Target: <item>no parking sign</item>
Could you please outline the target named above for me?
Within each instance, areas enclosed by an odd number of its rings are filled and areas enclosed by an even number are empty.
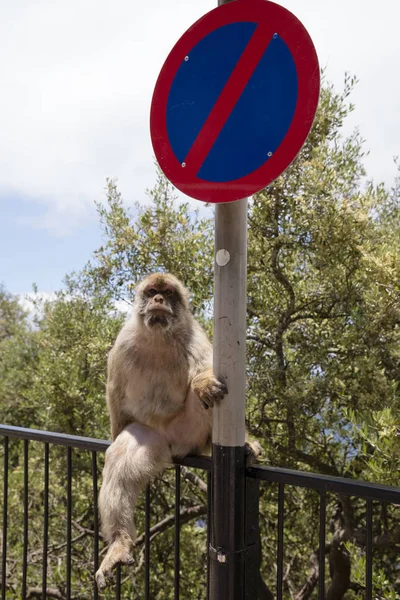
[[[290,12],[277,4],[264,0],[237,0],[212,10],[193,25],[177,42],[165,62],[156,84],[152,100],[150,123],[152,142],[156,157],[164,173],[177,188],[191,197],[208,202],[226,202],[238,200],[263,189],[285,170],[300,150],[311,128],[318,102],[320,82],[318,59],[311,38],[299,20]]]

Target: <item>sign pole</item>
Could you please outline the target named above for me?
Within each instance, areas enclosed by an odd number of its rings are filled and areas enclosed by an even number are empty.
[[[244,518],[245,488],[244,450],[245,434],[246,340],[246,283],[247,261],[247,198],[233,203],[219,204],[215,207],[215,289],[214,312],[214,369],[217,375],[227,383],[228,393],[223,400],[214,407],[213,414],[211,539],[209,551],[210,559],[210,600],[242,600],[244,596],[244,555],[245,541]]]

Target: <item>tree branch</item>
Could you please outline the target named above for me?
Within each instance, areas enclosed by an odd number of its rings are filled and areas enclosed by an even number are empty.
[[[46,597],[53,598],[57,600],[66,600],[66,596],[57,588],[46,588]],[[28,587],[26,599],[30,600],[34,598],[42,598],[42,587]],[[71,597],[71,600],[74,600],[74,597]]]
[[[331,574],[331,581],[326,596],[326,600],[341,600],[348,589],[349,589],[350,583],[351,563],[349,554],[345,547],[342,544],[338,546],[332,544],[329,556],[329,562]]]
[[[308,600],[312,594],[318,582],[319,576],[319,549],[316,549],[312,554],[310,560],[310,572],[305,584],[303,586],[295,596],[293,600]],[[327,545],[326,550],[329,549]]]
[[[199,477],[187,468],[188,467],[183,466],[182,468],[181,466],[181,472],[184,478],[186,479],[198,487],[202,492],[207,493],[207,484]]]
[[[197,505],[182,509],[180,512],[180,523],[181,525],[189,521],[205,514],[207,514],[207,507],[206,503],[201,505]],[[175,521],[175,515],[170,515],[158,523],[150,529],[150,535],[151,537],[158,534],[163,532],[170,527],[174,525]],[[135,545],[137,547],[143,544],[145,540],[145,534],[141,534],[136,540]]]
[[[335,467],[326,463],[321,460],[316,456],[308,454],[298,449],[296,449],[294,453],[297,460],[306,464],[322,473],[335,476],[339,476],[340,475]]]

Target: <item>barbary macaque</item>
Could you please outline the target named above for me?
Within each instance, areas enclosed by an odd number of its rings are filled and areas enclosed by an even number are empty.
[[[137,285],[132,317],[122,328],[110,353],[108,361],[107,402],[111,423],[112,445],[107,449],[99,505],[103,536],[109,544],[108,551],[96,575],[97,586],[103,590],[112,576],[112,571],[117,564],[132,564],[131,553],[136,536],[133,514],[138,495],[149,481],[171,464],[173,458],[206,452],[210,444],[212,427],[212,406],[228,392],[225,383],[217,379],[213,371],[212,346],[206,334],[189,310],[188,291],[178,279],[171,274],[157,273],[147,277]],[[246,443],[246,453],[255,458],[261,453],[258,443]]]

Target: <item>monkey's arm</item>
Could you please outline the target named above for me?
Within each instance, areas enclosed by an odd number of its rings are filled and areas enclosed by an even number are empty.
[[[107,390],[106,395],[111,425],[111,436],[113,442],[130,421],[124,415],[121,410],[123,397],[120,388],[115,382],[108,380],[107,385]]]
[[[123,412],[122,410],[124,397],[125,399],[127,381],[119,351],[118,344],[116,344],[110,353],[108,361],[108,376],[106,390],[106,398],[111,424],[111,433],[112,441],[114,441],[124,428],[131,422]]]
[[[192,346],[190,370],[191,387],[200,400],[206,408],[212,407],[216,401],[221,400],[228,391],[225,383],[219,381],[215,375],[212,364],[213,362],[213,354],[211,344],[202,328],[196,323],[195,333]]]

